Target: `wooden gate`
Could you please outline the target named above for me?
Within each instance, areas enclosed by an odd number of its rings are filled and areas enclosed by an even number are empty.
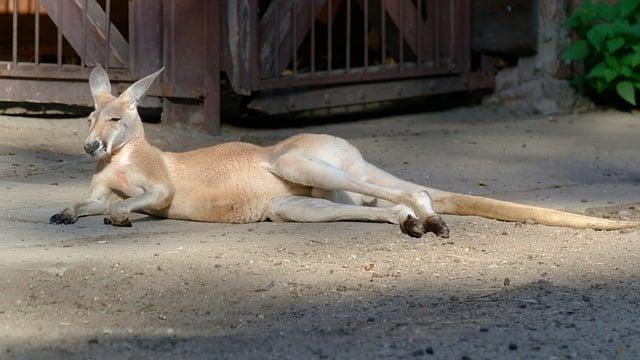
[[[166,122],[188,121],[190,125],[215,133],[219,124],[217,104],[218,78],[208,65],[219,67],[211,54],[217,53],[219,19],[218,2],[203,0],[167,0],[163,1],[129,0],[0,0],[0,101],[93,105],[87,83],[89,70],[98,63],[106,68],[118,93],[122,92],[131,82],[164,66],[166,69],[159,82],[153,86],[142,105],[150,107],[162,107]],[[177,116],[186,112],[187,116]]]
[[[218,131],[220,123],[220,75],[224,73],[235,93],[246,96],[248,108],[271,114],[278,114],[319,109],[350,109],[368,104],[427,95],[490,87],[493,80],[480,58],[472,57],[470,40],[470,0],[159,0],[0,0],[0,101],[55,103],[93,105],[86,82],[90,68],[99,63],[107,68],[118,92],[122,91],[134,80],[165,66],[161,81],[154,85],[143,106],[162,107],[163,122],[180,124],[214,133]]]
[[[248,107],[271,114],[278,114],[312,109],[338,107],[491,86],[491,77],[472,67],[470,39],[470,0],[229,0],[223,6],[223,12],[227,14],[227,26],[222,29],[222,37],[227,40],[223,47],[223,66],[235,91],[244,94],[258,93]]]

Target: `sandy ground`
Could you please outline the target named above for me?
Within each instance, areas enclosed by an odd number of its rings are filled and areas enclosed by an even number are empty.
[[[0,117],[0,358],[43,359],[308,358],[347,359],[392,358],[493,359],[533,358],[550,359],[640,359],[640,230],[601,232],[499,222],[471,217],[445,217],[451,228],[450,240],[429,235],[417,240],[407,237],[393,225],[345,222],[328,224],[211,224],[153,219],[139,214],[132,228],[114,228],[102,224],[102,217],[89,217],[67,226],[48,225],[49,216],[86,195],[93,163],[81,150],[87,128],[85,119],[50,120]],[[640,162],[640,118],[612,111],[552,118],[542,117],[518,118],[481,107],[293,129],[251,130],[226,127],[222,136],[212,137],[146,124],[148,138],[163,148],[177,150],[238,139],[267,144],[301,131],[330,133],[350,139],[373,162],[405,178],[440,188],[612,217],[640,219]]]

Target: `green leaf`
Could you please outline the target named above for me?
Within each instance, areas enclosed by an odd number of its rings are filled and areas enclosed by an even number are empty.
[[[631,25],[630,26],[628,30],[628,34],[638,37],[640,37],[640,25],[638,22],[637,24]]]
[[[636,105],[635,96],[635,91],[633,83],[630,81],[621,81],[617,83],[616,89],[617,93],[626,101],[635,106]]]
[[[618,77],[618,73],[617,72],[610,69],[606,69],[604,72],[604,77],[607,83],[609,83],[613,80]]]
[[[600,2],[596,4],[595,12],[593,15],[595,19],[594,20],[599,18],[604,19],[608,21],[612,21],[616,19],[618,15],[617,8],[605,2]]]
[[[586,36],[590,43],[599,51],[601,50],[601,47],[608,34],[610,26],[607,24],[601,24],[592,28],[587,32]]]
[[[606,91],[607,85],[607,84],[604,79],[596,79],[596,80],[592,85],[598,93],[603,93],[605,89]]]
[[[625,39],[619,37],[617,38],[611,39],[607,41],[607,45],[608,51],[612,53],[619,49],[623,47],[625,43]]]
[[[577,61],[582,60],[589,55],[590,51],[589,45],[587,41],[583,40],[578,40],[570,45],[565,51],[562,56],[563,59]]]
[[[620,0],[617,5],[621,17],[626,17],[630,15],[640,4],[639,0]]]
[[[603,61],[592,68],[590,72],[587,74],[587,78],[605,77],[604,72],[608,69],[607,66]]]
[[[579,13],[577,11],[572,14],[564,21],[562,25],[565,27],[570,28],[574,28],[580,25],[581,21]]]
[[[623,66],[620,71],[620,75],[621,75],[628,78],[632,76],[632,72],[630,67],[627,66]]]
[[[606,54],[605,57],[605,61],[609,68],[614,69],[612,70],[619,71],[620,69],[620,65],[618,60],[616,57],[609,54]]]

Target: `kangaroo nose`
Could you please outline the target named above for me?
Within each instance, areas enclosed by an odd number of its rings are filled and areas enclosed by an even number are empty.
[[[100,146],[100,144],[98,141],[94,141],[90,143],[85,143],[84,148],[84,150],[87,152],[85,153],[91,154],[97,150]]]

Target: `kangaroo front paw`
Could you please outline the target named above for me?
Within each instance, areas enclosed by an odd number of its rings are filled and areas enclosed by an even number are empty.
[[[49,220],[50,224],[64,224],[66,225],[75,223],[77,220],[77,216],[65,210],[61,212],[53,215]]]
[[[436,235],[443,238],[449,238],[449,228],[440,217],[437,216],[426,219],[423,225],[425,233],[432,232]]]
[[[105,217],[103,221],[104,225],[111,225],[119,227],[131,227],[132,225],[128,217],[123,217],[125,218],[112,216],[110,217]]]
[[[419,238],[424,234],[424,229],[421,223],[418,218],[408,215],[406,219],[400,223],[400,227],[402,232],[412,237]]]

